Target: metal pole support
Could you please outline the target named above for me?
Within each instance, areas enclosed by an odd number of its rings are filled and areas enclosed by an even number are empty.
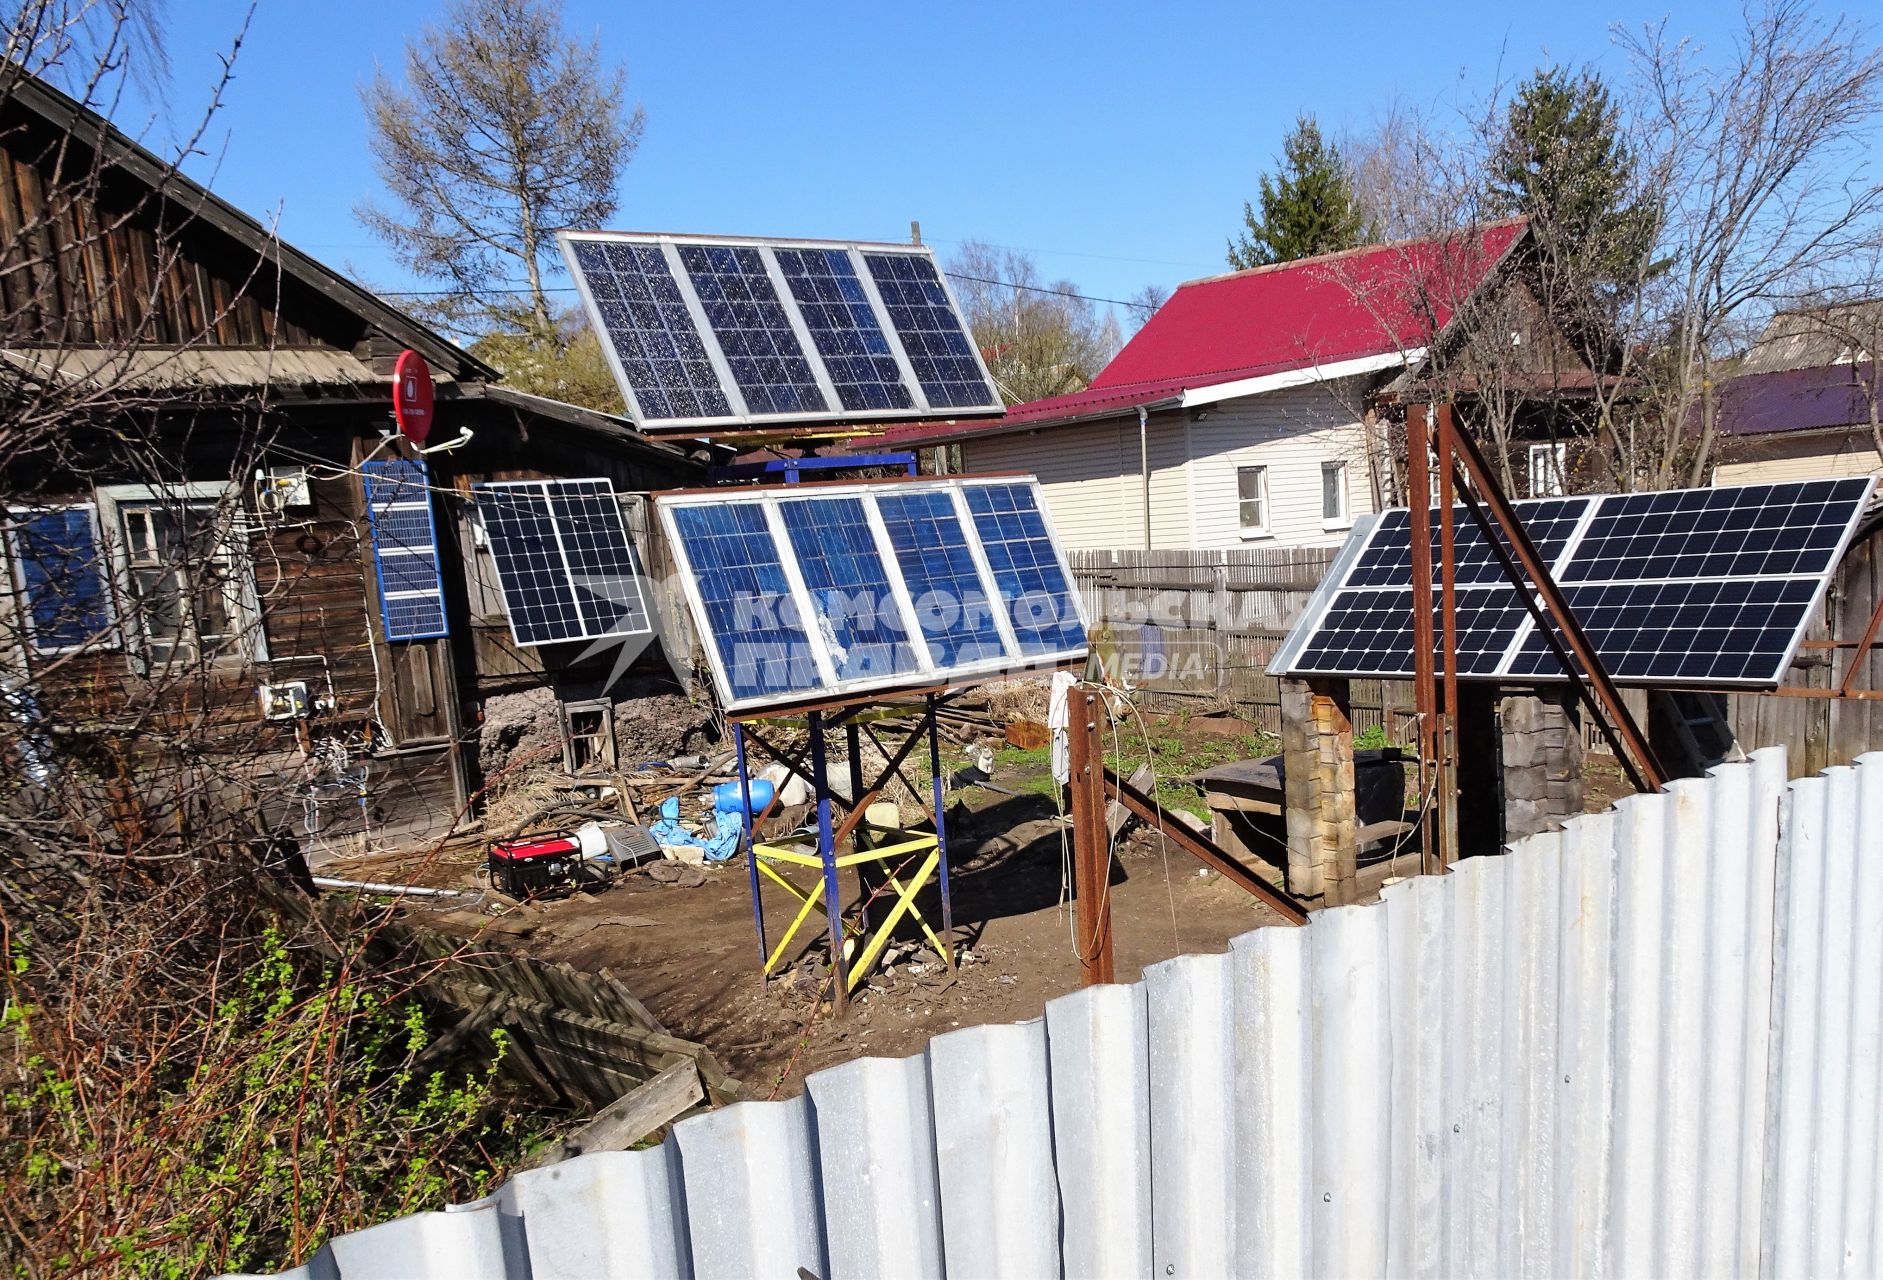
[[[1068,722],[1070,783],[1074,850],[1075,948],[1080,964],[1082,986],[1114,982],[1112,928],[1109,898],[1110,850],[1104,791],[1104,753],[1101,721],[1106,712],[1100,692],[1082,683],[1071,690]]]

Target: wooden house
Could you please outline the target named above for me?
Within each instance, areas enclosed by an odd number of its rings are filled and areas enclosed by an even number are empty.
[[[141,761],[207,750],[278,782],[271,794],[298,831],[368,830],[380,845],[439,834],[475,804],[479,714],[490,696],[534,687],[589,698],[605,683],[613,654],[586,656],[583,644],[518,645],[473,528],[468,487],[481,480],[606,477],[637,524],[633,493],[700,482],[704,456],[646,438],[623,419],[505,389],[494,370],[426,325],[290,246],[63,93],[17,74],[0,103],[0,396],[0,454],[16,615],[8,664],[48,722],[92,737],[108,725],[116,748]],[[393,423],[393,363],[405,351],[423,359],[436,385],[430,445],[459,443],[424,457],[444,619],[425,639],[389,634],[361,463],[420,456]],[[656,645],[639,670],[666,673]]]

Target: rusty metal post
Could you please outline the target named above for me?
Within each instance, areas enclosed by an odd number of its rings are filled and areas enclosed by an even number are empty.
[[[1466,433],[1453,432],[1454,460],[1470,486],[1459,489],[1467,508],[1563,668],[1575,685],[1638,791],[1658,791],[1667,777],[1649,744],[1549,570],[1475,444]],[[1509,547],[1497,536],[1500,527]],[[1539,607],[1530,588],[1544,602]]]
[[[1459,824],[1459,695],[1457,666],[1456,567],[1452,462],[1456,427],[1451,404],[1438,406],[1435,450],[1437,457],[1437,501],[1440,541],[1439,561],[1441,629],[1438,659],[1443,701],[1438,737],[1439,754],[1437,803],[1441,833],[1439,856],[1448,864],[1460,857]]]
[[[1414,404],[1407,408],[1407,464],[1412,611],[1413,661],[1419,759],[1420,796],[1430,799],[1440,782],[1434,770],[1438,756],[1438,694],[1434,670],[1433,597],[1429,485],[1431,456],[1426,405]],[[1430,802],[1421,805],[1421,868],[1428,874],[1442,871],[1444,853]]]
[[[1079,684],[1069,692],[1068,736],[1073,846],[1075,913],[1074,944],[1080,965],[1082,986],[1114,982],[1112,931],[1109,896],[1110,850],[1104,791],[1104,758],[1102,721],[1106,712],[1100,691],[1091,685]]]

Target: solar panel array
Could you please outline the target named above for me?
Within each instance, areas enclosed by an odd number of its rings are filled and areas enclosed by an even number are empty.
[[[361,466],[384,631],[388,641],[427,639],[448,635],[439,557],[426,466],[412,460],[365,461]]]
[[[1836,563],[1872,495],[1871,478],[1536,500],[1514,506],[1605,667],[1617,681],[1645,685],[1770,686],[1780,682]],[[1404,678],[1412,673],[1409,515],[1399,508],[1356,533],[1307,613],[1268,668],[1272,674]],[[1457,658],[1460,676],[1527,681],[1562,677],[1548,643],[1467,511],[1455,509]]]
[[[1003,671],[1075,661],[1087,652],[1084,610],[1034,481],[961,479],[796,487],[663,496],[657,503],[726,708],[744,710],[991,676]]]
[[[610,481],[600,478],[485,483],[472,486],[473,499],[490,547],[514,637],[520,646],[650,633],[654,626],[641,583],[641,569]]]
[[[566,231],[558,239],[635,420],[649,430],[696,430],[702,427],[756,427],[851,419],[880,420],[999,413],[1003,404],[944,279],[927,247]]]

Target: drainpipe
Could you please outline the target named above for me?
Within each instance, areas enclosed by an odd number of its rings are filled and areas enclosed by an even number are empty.
[[[1144,547],[1148,552],[1152,547],[1151,496],[1151,476],[1148,454],[1148,411],[1142,404],[1137,411],[1139,420]]]

